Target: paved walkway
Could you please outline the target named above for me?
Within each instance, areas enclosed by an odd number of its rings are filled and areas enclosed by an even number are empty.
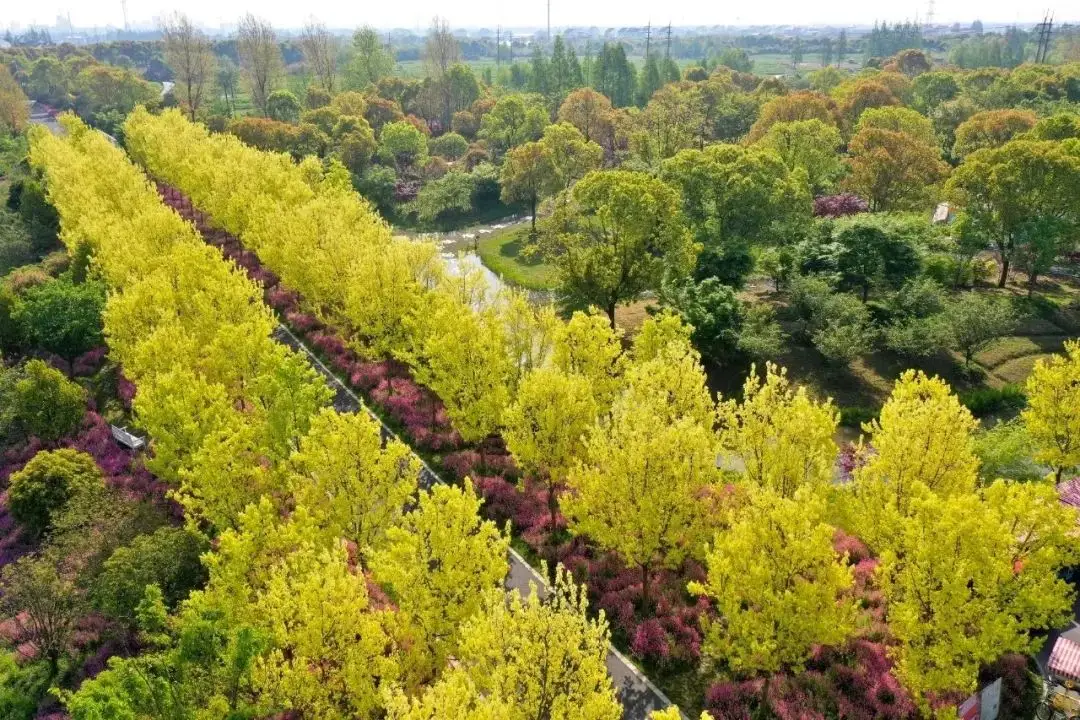
[[[623,720],[646,720],[652,711],[666,708],[671,704],[667,697],[624,656],[610,645],[606,664],[624,708]],[[381,424],[383,441],[400,438],[294,334],[287,327],[280,325],[274,332],[275,339],[297,351],[305,353],[311,363],[326,380],[335,393],[333,405],[338,412],[358,412],[363,410]],[[509,570],[505,583],[506,588],[516,590],[524,595],[528,592],[530,583],[536,585],[541,596],[547,591],[545,580],[512,548],[509,557]],[[419,486],[425,490],[443,480],[417,455],[422,465]]]

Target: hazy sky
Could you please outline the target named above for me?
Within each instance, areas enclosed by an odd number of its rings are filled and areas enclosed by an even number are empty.
[[[281,27],[300,26],[312,15],[333,27],[353,27],[367,23],[379,27],[426,27],[434,14],[441,14],[455,27],[542,26],[546,23],[546,0],[458,0],[454,2],[423,0],[360,2],[324,0],[127,0],[131,25],[149,24],[158,16],[179,8],[202,24],[212,27],[234,23],[237,17],[250,9]],[[591,25],[611,27],[672,23],[678,25],[745,24],[867,24],[875,20],[898,21],[926,16],[928,0],[885,3],[862,0],[766,0],[762,2],[699,0],[552,0],[552,25]],[[123,25],[121,0],[0,0],[0,25],[54,25],[57,15],[69,13],[74,26]],[[936,0],[935,21],[969,23],[978,17],[985,22],[1034,23],[1041,19],[1044,5],[1007,0]],[[1069,12],[1059,5],[1057,20],[1066,20],[1069,14],[1080,17],[1080,5],[1074,0],[1063,1]]]

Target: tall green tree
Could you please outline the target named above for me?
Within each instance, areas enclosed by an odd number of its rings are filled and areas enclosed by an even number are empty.
[[[613,326],[617,304],[635,299],[645,290],[659,289],[663,274],[686,275],[692,267],[698,249],[683,225],[676,192],[665,183],[641,173],[625,171],[594,171],[574,185],[569,202],[559,205],[542,233],[541,250],[559,269],[561,292],[572,302],[583,306],[595,305],[606,312]]]
[[[966,210],[974,229],[991,239],[997,249],[1001,265],[998,286],[1004,288],[1013,261],[1024,246],[1033,245],[1061,249],[1063,239],[1071,236],[1080,225],[1080,209],[1070,199],[1080,194],[1080,147],[1076,143],[1047,141],[1015,140],[999,148],[981,150],[968,155],[955,171],[946,186],[947,193]]]

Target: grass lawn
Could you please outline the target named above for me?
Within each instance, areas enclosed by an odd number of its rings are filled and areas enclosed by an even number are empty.
[[[527,258],[523,254],[528,237],[529,227],[526,223],[483,235],[478,241],[478,253],[483,263],[508,283],[535,290],[549,290],[555,288],[556,272],[554,267],[537,258]]]

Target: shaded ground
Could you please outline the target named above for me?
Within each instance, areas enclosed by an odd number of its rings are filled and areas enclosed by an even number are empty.
[[[815,348],[790,341],[775,361],[786,368],[794,380],[810,388],[820,397],[832,397],[839,407],[877,408],[887,399],[895,381],[904,370],[914,367],[943,378],[958,392],[985,387],[1000,388],[1006,385],[1023,383],[1038,360],[1062,351],[1065,340],[1076,337],[1080,326],[1080,283],[1063,276],[1041,280],[1034,299],[1028,299],[1025,275],[1016,272],[1006,288],[979,287],[976,292],[1012,297],[1024,314],[1013,334],[996,340],[974,356],[974,374],[964,373],[962,356],[945,348],[931,357],[913,360],[882,349],[856,360],[847,367],[830,366]],[[757,277],[750,281],[742,294],[743,299],[782,307],[783,295],[774,293],[770,282]],[[793,324],[781,323],[790,335],[795,328]]]

